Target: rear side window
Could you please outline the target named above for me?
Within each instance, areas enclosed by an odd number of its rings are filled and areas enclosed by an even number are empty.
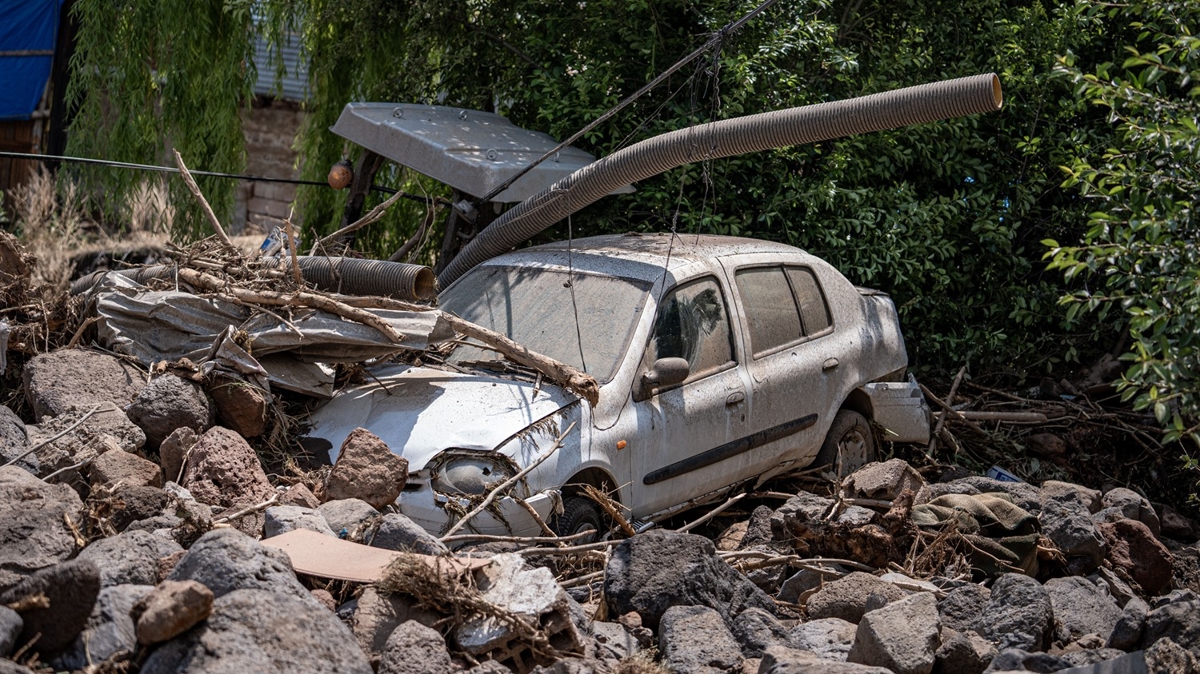
[[[751,350],[755,357],[781,346],[798,341],[804,334],[801,321],[789,282],[781,267],[762,267],[739,270],[735,275],[736,282],[746,314],[750,334]]]
[[[688,360],[691,373],[689,380],[703,376],[733,361],[731,334],[728,316],[719,286],[714,278],[707,277],[671,291],[660,304],[653,337],[649,348],[651,363],[660,358],[679,357]]]
[[[787,273],[798,301],[806,335],[812,336],[829,328],[831,324],[828,308],[819,285],[812,271],[808,268],[794,267],[788,267]]]

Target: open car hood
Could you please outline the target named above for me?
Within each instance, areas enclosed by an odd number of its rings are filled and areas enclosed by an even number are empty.
[[[410,471],[422,470],[435,455],[448,448],[492,450],[524,428],[579,399],[559,387],[543,382],[535,397],[534,384],[483,375],[466,374],[406,365],[393,365],[371,370],[372,383],[343,391],[311,415],[312,428],[304,445],[316,453],[327,448],[330,461],[335,461],[343,441],[355,428],[365,428],[381,438],[393,452],[408,458]]]

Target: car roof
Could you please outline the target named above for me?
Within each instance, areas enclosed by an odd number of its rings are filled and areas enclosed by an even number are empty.
[[[579,271],[588,271],[653,281],[662,275],[664,268],[675,270],[694,262],[728,255],[754,253],[804,253],[800,249],[784,244],[757,239],[703,234],[631,233],[588,237],[539,245],[511,252],[487,261],[484,265],[515,266],[572,267]]]

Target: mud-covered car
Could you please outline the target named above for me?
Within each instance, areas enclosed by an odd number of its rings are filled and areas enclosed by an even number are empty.
[[[894,305],[887,295],[855,286],[829,264],[794,247],[758,240],[714,236],[625,234],[540,245],[496,257],[472,269],[438,295],[441,309],[503,334],[530,349],[587,372],[601,385],[596,406],[514,365],[483,345],[462,340],[442,363],[376,366],[363,386],[344,391],[313,414],[311,437],[330,449],[332,460],[345,437],[358,426],[371,430],[408,461],[411,472],[398,504],[402,512],[433,533],[442,533],[486,493],[548,451],[565,431],[560,447],[492,507],[470,520],[468,531],[538,536],[541,527],[517,499],[522,499],[560,534],[602,528],[602,510],[580,491],[589,484],[612,495],[636,526],[718,498],[731,490],[818,463],[841,475],[874,458],[881,439],[926,442],[929,433],[928,410],[914,380],[906,373],[907,357]]]

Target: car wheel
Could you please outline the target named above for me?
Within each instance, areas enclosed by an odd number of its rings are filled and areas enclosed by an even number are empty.
[[[551,527],[559,537],[582,533],[590,530],[596,532],[592,537],[585,536],[573,542],[578,544],[592,542],[598,539],[603,529],[603,518],[598,504],[589,498],[578,496],[572,496],[564,498],[563,513],[553,519]]]
[[[867,419],[853,410],[843,409],[837,413],[815,462],[815,466],[829,465],[838,478],[843,478],[867,463],[877,460],[878,455],[875,435]]]

